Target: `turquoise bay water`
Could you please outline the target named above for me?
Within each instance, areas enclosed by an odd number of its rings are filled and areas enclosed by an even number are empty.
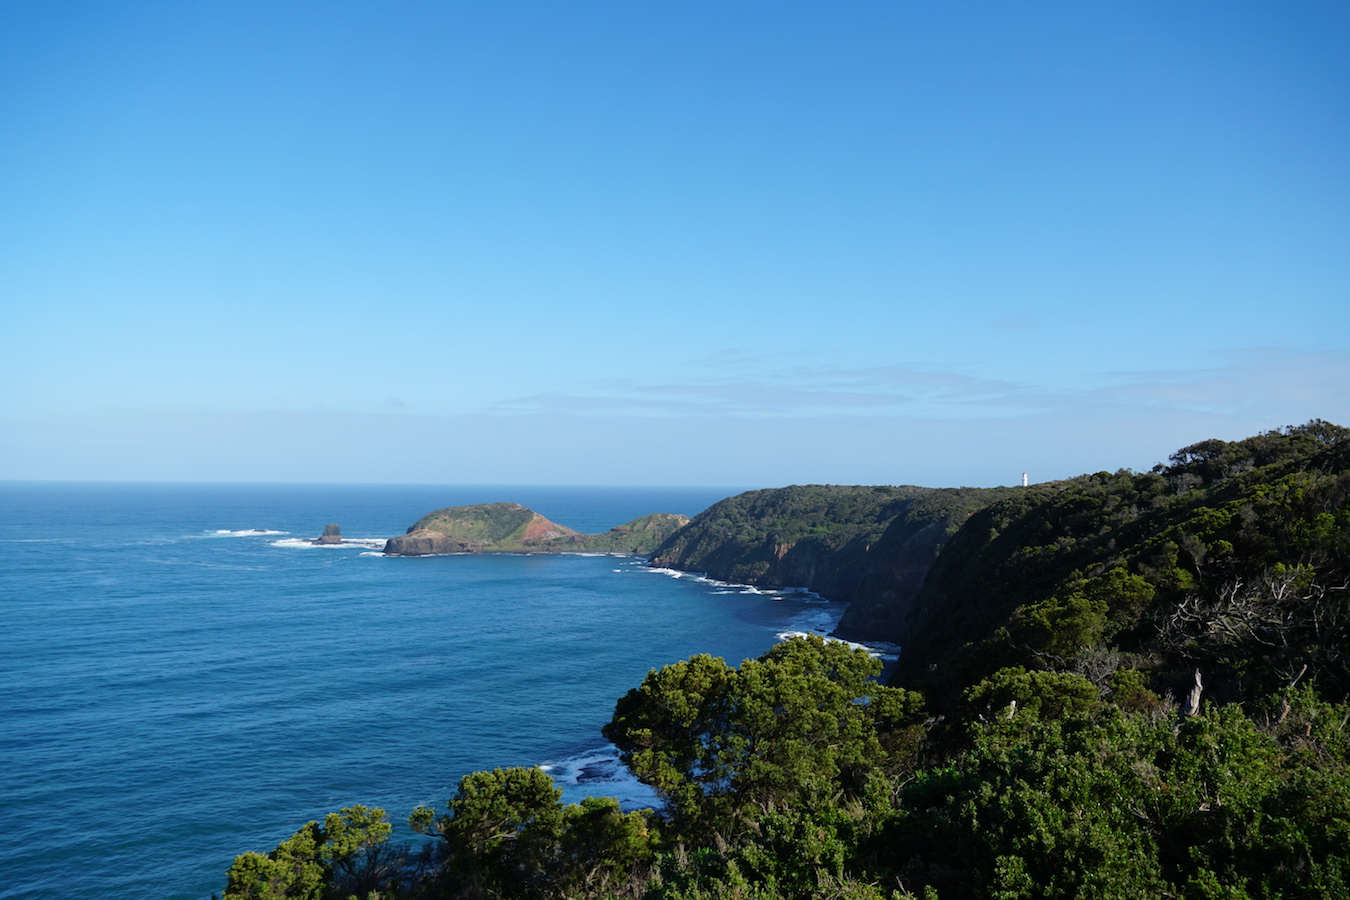
[[[506,500],[523,503],[554,521],[593,533],[653,511],[694,514],[734,490],[440,486],[9,484],[0,484],[0,807],[7,839],[0,843],[0,897],[203,898],[224,889],[224,872],[237,852],[269,849],[308,820],[355,802],[384,807],[397,823],[418,803],[442,805],[465,772],[505,765],[546,765],[572,800],[590,791],[640,805],[647,796],[619,770],[599,733],[617,698],[655,667],[704,651],[734,662],[763,653],[783,632],[829,630],[842,608],[804,594],[768,594],[647,568],[633,559],[602,556],[457,556],[409,559],[385,558],[368,546],[316,547],[302,542],[335,521],[349,540],[390,538],[435,507]]]

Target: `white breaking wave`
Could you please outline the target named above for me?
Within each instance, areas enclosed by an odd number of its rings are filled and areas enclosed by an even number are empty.
[[[660,808],[661,799],[654,789],[640,782],[622,762],[617,747],[611,744],[600,747],[540,765],[540,769],[548,773],[563,794],[563,802],[576,803],[587,797],[615,797],[625,811],[643,808]]]
[[[833,606],[817,606],[802,611],[790,619],[791,627],[778,634],[779,640],[785,640],[789,637],[810,634],[827,636],[835,630],[843,614],[844,606],[841,604]]]
[[[644,567],[640,570],[665,575],[672,577],[680,578],[691,577],[696,577],[692,574],[669,568],[659,567]]]
[[[337,544],[317,544],[312,539],[288,538],[271,542],[271,546],[298,549],[332,549],[336,550],[360,548],[367,550],[377,550],[382,551],[388,539],[343,538],[342,542]],[[374,555],[383,556],[382,552],[361,555]]]
[[[223,537],[243,537],[266,536],[287,534],[288,532],[278,530],[260,529],[228,530],[230,529],[218,529],[210,533],[212,536]]]
[[[802,587],[787,587],[769,588],[715,579],[703,573],[694,573],[663,567],[643,567],[642,570],[680,579],[687,579],[697,583],[710,585],[720,589],[710,593],[719,594],[735,594],[765,596],[776,599],[791,598],[828,604],[830,602],[813,591]]]
[[[679,579],[687,579],[697,583],[710,585],[721,588],[731,588],[725,593],[764,593],[763,591],[750,585],[723,581],[709,577],[704,573],[695,573],[662,567],[644,567],[643,570]]]
[[[872,657],[887,661],[893,661],[898,660],[900,648],[896,645],[883,643],[869,644],[855,642],[829,636],[820,632],[786,631],[777,634],[780,641],[785,641],[794,637],[805,637],[810,635],[823,636],[826,640],[844,644],[854,649],[861,649],[867,651]]]
[[[720,588],[709,593],[716,595],[759,595],[780,601],[788,598],[821,605],[817,608],[806,610],[792,619],[795,628],[777,633],[778,641],[784,641],[794,637],[814,635],[845,644],[856,649],[862,649],[885,663],[893,663],[898,660],[901,647],[887,642],[860,643],[831,637],[843,615],[844,605],[835,603],[804,587],[760,588],[755,586],[719,581],[701,573],[691,573],[665,567],[646,567],[645,570],[677,578],[683,578]]]
[[[843,613],[842,608],[820,608],[807,611],[795,617],[792,624],[796,626],[796,630],[787,630],[778,633],[777,637],[781,642],[794,637],[812,635],[821,636],[828,640],[843,643],[855,649],[862,649],[884,662],[895,662],[899,658],[900,646],[884,642],[860,643],[830,636],[838,626]]]

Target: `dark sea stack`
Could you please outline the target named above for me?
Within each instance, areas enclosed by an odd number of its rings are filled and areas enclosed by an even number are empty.
[[[322,545],[341,544],[342,540],[339,524],[327,524],[324,529],[322,536],[314,540],[314,543]]]

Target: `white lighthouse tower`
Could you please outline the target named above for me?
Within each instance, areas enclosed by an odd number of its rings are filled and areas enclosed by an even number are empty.
[[[1028,476],[1027,472],[1022,472],[1022,486],[1027,488],[1028,484]]]

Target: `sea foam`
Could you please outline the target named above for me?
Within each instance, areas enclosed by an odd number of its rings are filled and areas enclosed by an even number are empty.
[[[271,546],[298,549],[314,548],[319,549],[351,549],[358,548],[370,551],[377,550],[382,551],[388,539],[378,538],[374,539],[362,538],[343,538],[341,543],[327,544],[317,544],[312,539],[294,538],[286,538],[271,542]],[[383,556],[383,552],[375,554],[361,554]]]
[[[611,743],[543,764],[538,767],[547,773],[562,792],[565,803],[576,803],[587,797],[612,797],[618,800],[622,808],[627,811],[644,808],[658,808],[662,805],[658,793],[651,787],[642,783],[622,762],[618,748]]]

